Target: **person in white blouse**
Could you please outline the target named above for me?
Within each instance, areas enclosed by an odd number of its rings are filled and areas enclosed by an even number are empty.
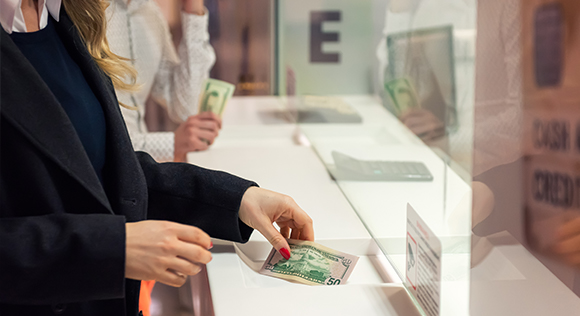
[[[167,21],[163,16],[157,3],[151,0],[111,0],[110,5],[107,9],[108,28],[107,35],[111,50],[118,55],[130,59],[138,73],[137,82],[140,88],[132,93],[117,91],[118,100],[126,105],[133,106],[136,110],[123,108],[122,112],[135,150],[146,151],[158,161],[185,161],[187,152],[205,150],[213,143],[221,127],[221,119],[211,112],[197,114],[198,101],[204,79],[209,78],[209,72],[215,61],[215,52],[209,43],[208,22],[208,13],[204,7],[203,0],[182,0],[181,18],[183,37],[176,51]],[[146,103],[149,98],[166,108],[171,119],[181,125],[173,132],[148,132],[144,119],[145,115]]]

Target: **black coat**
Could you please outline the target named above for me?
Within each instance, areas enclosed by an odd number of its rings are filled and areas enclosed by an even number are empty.
[[[191,165],[174,163],[158,164],[146,153],[134,152],[121,114],[111,81],[103,74],[89,55],[76,30],[63,8],[56,28],[72,58],[80,67],[87,81],[103,107],[107,129],[106,161],[101,184],[68,117],[48,87],[5,32],[1,29],[0,123],[0,315],[107,315],[137,315],[140,282],[124,279],[125,259],[125,223],[149,219],[165,219],[195,225],[214,237],[243,242],[248,240],[252,230],[238,219],[238,209],[245,189],[256,184],[222,172],[212,171]]]

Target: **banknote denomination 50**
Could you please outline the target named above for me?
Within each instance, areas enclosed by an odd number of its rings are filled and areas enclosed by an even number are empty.
[[[351,255],[334,250],[313,242],[288,239],[291,250],[291,257],[287,261],[274,248],[259,272],[262,274],[292,281],[304,284],[315,285],[337,285],[344,284],[352,272],[359,258],[357,256]]]

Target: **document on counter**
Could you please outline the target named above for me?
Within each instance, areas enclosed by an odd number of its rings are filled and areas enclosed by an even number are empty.
[[[359,258],[359,257],[337,251],[313,242],[289,239],[288,242],[290,246],[291,257],[287,260],[275,249],[271,251],[259,272],[262,274],[279,278],[299,283],[311,285],[337,285],[344,284],[351,274]]]
[[[404,282],[410,292],[417,300],[427,315],[432,316],[440,316],[441,263],[442,247],[439,239],[420,217],[411,205],[407,204],[407,232],[406,277]]]

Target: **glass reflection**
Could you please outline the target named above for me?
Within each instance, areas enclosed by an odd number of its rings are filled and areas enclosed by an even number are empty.
[[[279,57],[279,86],[286,94],[285,103],[313,148],[321,159],[372,237],[394,267],[401,280],[406,280],[409,264],[407,234],[409,228],[408,203],[440,243],[441,261],[440,279],[433,279],[434,287],[441,287],[441,314],[459,312],[460,316],[469,313],[469,268],[471,201],[471,178],[474,90],[476,0],[437,0],[413,1],[289,0],[280,2]],[[328,54],[334,58],[312,58],[311,36],[322,35],[323,45],[316,45],[316,56]],[[312,11],[317,11],[316,32],[311,35]],[[382,16],[371,11],[378,7],[382,8]],[[368,80],[370,73],[376,74],[372,81]],[[369,93],[379,87],[375,96]],[[319,11],[332,11],[327,16]],[[342,115],[330,115],[331,110]],[[326,16],[329,20],[319,21]]]
[[[574,314],[580,305],[580,301],[573,291],[578,295],[578,272],[562,263],[562,258],[554,255],[553,249],[559,227],[563,219],[560,215],[572,209],[555,205],[533,193],[538,179],[535,175],[576,173],[574,165],[578,160],[573,154],[554,151],[537,139],[544,134],[539,126],[562,126],[554,122],[571,122],[577,119],[577,92],[570,93],[572,87],[578,88],[578,82],[565,77],[559,68],[572,70],[580,53],[573,43],[578,39],[573,30],[578,30],[579,2],[564,0],[492,0],[478,2],[478,12],[476,94],[474,130],[472,266],[470,311],[472,315],[508,315],[513,314],[542,315],[556,309],[562,314]],[[545,189],[560,197],[563,188],[555,181],[544,182]],[[554,140],[554,130],[547,129],[550,139]],[[562,40],[562,32],[567,33],[567,40]],[[531,303],[529,297],[539,298]],[[576,106],[571,112],[571,102]]]
[[[468,0],[406,1],[396,0],[390,2],[386,15],[382,39],[377,48],[377,57],[379,61],[379,81],[384,88],[383,94],[383,102],[388,109],[399,117],[403,123],[429,146],[439,148],[467,171],[471,169],[471,152],[474,79],[475,23],[476,2]],[[406,90],[414,91],[412,99],[417,100],[408,106],[409,102],[400,102],[392,97],[392,85],[400,86],[399,82],[404,79],[408,82]],[[401,103],[408,105],[400,107]]]

